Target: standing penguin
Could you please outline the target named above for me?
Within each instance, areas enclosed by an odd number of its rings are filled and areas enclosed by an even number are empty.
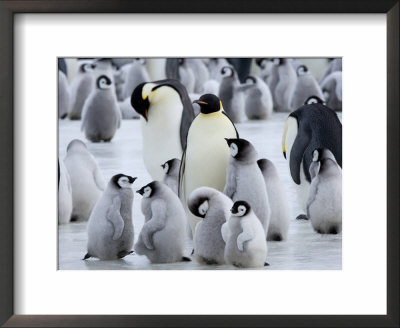
[[[194,215],[203,219],[197,224],[193,240],[194,242],[194,256],[199,263],[212,264],[220,264],[224,263],[224,255],[225,243],[222,238],[221,229],[222,225],[230,218],[230,210],[233,204],[231,199],[216,189],[207,187],[200,187],[191,193],[188,200],[188,206],[193,215]]]
[[[342,164],[342,125],[334,111],[324,105],[321,99],[314,97],[310,97],[303,106],[290,114],[285,123],[282,141],[282,148],[284,157],[288,159],[289,168],[292,179],[296,185],[299,204],[305,212],[306,210],[306,205],[311,179],[309,169],[313,156],[314,149],[319,148],[327,148],[331,150],[336,159],[340,167]],[[297,219],[304,219],[305,215],[299,215]]]
[[[183,156],[180,170],[179,195],[186,209],[188,198],[192,191],[202,186],[208,186],[223,192],[226,181],[226,171],[228,166],[229,156],[229,151],[224,138],[234,138],[239,136],[234,125],[223,111],[222,103],[217,96],[210,94],[205,94],[195,101],[200,107],[200,114],[196,116],[191,125],[188,133],[186,150]],[[188,217],[192,232],[192,236],[194,236],[195,227],[199,218],[188,213]]]
[[[242,89],[240,89],[241,84],[237,75],[232,66],[226,66],[221,69],[221,73],[223,78],[220,84],[219,93],[219,97],[224,105],[224,109],[229,118],[235,123],[240,123],[245,119],[244,108],[244,94]]]
[[[289,204],[281,181],[279,178],[277,170],[274,164],[269,159],[259,159],[257,163],[263,175],[265,184],[266,185],[268,198],[271,209],[271,217],[267,236],[267,240],[272,241],[279,241],[286,240],[288,232],[290,219],[289,216]]]
[[[130,98],[135,87],[142,83],[151,81],[148,74],[145,65],[147,60],[139,58],[133,60],[129,70],[127,74],[124,86],[123,95],[123,99]]]
[[[59,174],[58,197],[58,224],[65,224],[70,222],[72,211],[72,193],[71,180],[67,170],[65,166],[64,162],[59,160],[58,162],[59,168]]]
[[[233,204],[231,211],[232,215],[226,223],[222,227],[222,236],[226,244],[225,249],[224,256],[226,263],[242,268],[255,267],[262,267],[266,265],[267,248],[266,237],[262,225],[248,203],[244,201],[238,201]]]
[[[237,138],[238,139],[225,139],[229,147],[231,156],[229,160],[229,164],[226,175],[226,185],[223,192],[234,201],[243,200],[249,203],[255,214],[259,219],[264,229],[265,235],[267,236],[271,215],[271,211],[266,188],[262,174],[257,163],[258,154],[252,144],[246,140]]]
[[[163,182],[173,190],[176,195],[178,195],[179,177],[180,164],[181,162],[179,159],[175,158],[170,160],[161,165],[165,174],[164,177]]]
[[[269,89],[268,85],[260,78],[255,76],[248,76],[246,80],[247,84],[244,84],[249,88],[245,89],[246,94],[245,105],[245,111],[248,119],[268,119],[272,115],[273,107],[273,103],[272,96]]]
[[[280,59],[279,61],[278,72],[279,80],[275,88],[274,93],[274,103],[276,111],[292,111],[291,101],[296,85],[297,78],[296,73],[291,63],[288,59]]]
[[[194,93],[199,93],[203,92],[203,86],[206,81],[208,81],[209,77],[209,72],[207,67],[202,59],[192,58],[188,58],[186,59],[188,67],[192,70],[192,71],[195,78]]]
[[[74,221],[79,220],[88,220],[93,207],[103,191],[105,183],[99,168],[93,156],[89,152],[85,144],[81,140],[75,139],[68,144],[67,153],[64,162],[70,176],[72,189],[72,195],[73,207],[71,219]]]
[[[326,102],[326,106],[336,111],[342,111],[342,71],[335,71],[326,77],[321,84],[322,91]]]
[[[335,158],[330,150],[324,148],[314,150],[313,155],[313,161],[310,166],[310,174],[312,178],[310,190],[307,202],[307,215],[310,220],[315,231],[322,234],[336,234],[341,232],[342,228],[342,170],[337,163]]]
[[[83,118],[81,128],[85,133],[86,138],[92,142],[109,141],[113,138],[116,131],[120,126],[121,114],[115,94],[111,87],[112,87],[112,81],[107,75],[101,75],[96,82],[96,89],[91,94],[85,103],[82,114]]]
[[[136,178],[122,174],[117,174],[112,177],[105,190],[93,209],[87,227],[88,236],[87,253],[84,258],[96,257],[102,260],[109,260],[120,259],[131,253],[134,237],[134,230],[132,220],[132,212],[133,196],[132,185]]]
[[[70,103],[70,107],[68,115],[71,120],[77,120],[81,119],[82,109],[86,100],[94,88],[95,84],[93,71],[96,65],[86,61],[79,63],[78,61],[78,70],[71,84],[70,91],[71,102]]]
[[[68,82],[66,75],[60,70],[58,72],[58,114],[59,118],[63,119],[68,115],[68,111],[70,106],[70,94]]]
[[[297,67],[297,80],[294,92],[292,97],[291,108],[296,109],[302,106],[307,99],[311,96],[316,96],[323,100],[324,97],[322,91],[318,83],[314,77],[309,71],[305,65],[301,65]]]
[[[178,80],[162,80],[149,83],[143,83],[137,86],[131,96],[131,103],[136,112],[142,116],[141,119],[143,150],[143,158],[146,169],[154,180],[162,181],[164,174],[161,165],[172,158],[181,158],[183,150],[185,149],[187,136],[190,125],[194,118],[194,113],[191,101],[185,88]]]
[[[226,66],[229,66],[229,62],[224,58],[211,58],[208,62],[208,67],[210,79],[216,80],[216,81],[220,83],[223,77],[221,74],[221,69]]]
[[[169,263],[181,261],[190,261],[190,259],[183,257],[185,235],[186,219],[185,212],[177,195],[167,186],[162,182],[154,181],[138,190],[137,192],[143,196],[141,205],[142,211],[145,217],[145,222],[141,231],[137,242],[134,247],[136,253],[140,255],[144,255],[153,263]]]

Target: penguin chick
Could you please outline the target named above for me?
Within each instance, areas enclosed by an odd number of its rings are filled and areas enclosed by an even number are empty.
[[[215,80],[219,83],[220,83],[223,77],[221,74],[221,69],[226,66],[229,66],[229,62],[224,58],[211,58],[208,62],[209,78],[213,80]]]
[[[66,168],[64,162],[59,160],[58,162],[59,168],[59,175],[58,198],[58,224],[64,224],[70,222],[72,211],[72,190],[70,177]]]
[[[216,189],[207,187],[200,187],[191,193],[188,200],[188,206],[192,214],[203,219],[197,224],[193,240],[194,242],[194,257],[199,263],[208,264],[224,264],[224,254],[225,244],[221,234],[221,226],[227,221],[230,216],[230,210],[233,204],[232,200]]]
[[[326,106],[336,111],[342,111],[342,71],[335,71],[326,77],[321,84],[322,91],[326,102]]]
[[[134,229],[132,221],[132,211],[133,197],[132,185],[136,178],[122,174],[117,174],[112,177],[107,186],[103,194],[97,202],[90,216],[87,228],[88,236],[87,253],[84,258],[95,257],[101,260],[112,260],[122,258],[131,253],[134,236]]]
[[[267,254],[267,246],[265,233],[260,221],[252,210],[249,204],[244,201],[238,201],[233,204],[231,211],[232,214],[228,221],[221,228],[223,239],[226,243],[224,255],[225,262],[241,268],[264,267]]]
[[[94,76],[93,72],[95,65],[89,62],[85,61],[82,62],[78,61],[78,70],[71,84],[70,91],[70,107],[68,115],[71,120],[77,120],[81,119],[82,110],[85,102],[91,93],[94,88]]]
[[[310,174],[312,178],[307,204],[307,215],[310,220],[315,231],[322,234],[337,234],[341,232],[342,228],[342,170],[337,163],[335,158],[331,151],[325,148],[320,149],[315,149],[313,153],[313,161],[310,166]]]
[[[256,76],[248,76],[246,80],[247,84],[242,87],[246,94],[245,103],[245,111],[248,119],[268,119],[272,115],[273,107],[273,103],[272,96],[269,89],[268,85],[260,78]]]
[[[178,195],[179,175],[180,165],[181,161],[179,159],[175,158],[168,161],[161,165],[165,174],[164,177],[163,182],[173,190],[176,195]]]
[[[248,202],[255,214],[259,219],[264,229],[265,234],[267,237],[271,213],[266,187],[262,173],[257,163],[258,153],[250,142],[244,139],[226,139],[231,154],[226,175],[226,185],[224,189],[224,194],[231,198],[233,202],[240,200]]]
[[[96,89],[91,94],[85,103],[83,111],[83,116],[81,128],[84,132],[87,139],[93,142],[98,142],[102,141],[109,142],[114,136],[116,131],[120,126],[121,114],[114,91],[111,89],[112,83],[111,79],[105,75],[101,75],[96,82]]]
[[[309,71],[305,65],[301,65],[297,67],[297,79],[296,84],[292,98],[291,104],[291,108],[296,109],[302,106],[307,99],[311,96],[316,96],[323,100],[324,98],[322,91],[318,83],[314,77]]]
[[[321,86],[323,84],[325,79],[331,74],[338,71],[342,72],[342,58],[331,58],[330,60],[329,58],[329,63],[328,67],[325,71],[319,82]]]
[[[279,241],[286,240],[289,227],[289,206],[282,182],[279,178],[277,169],[271,161],[267,159],[259,159],[257,163],[263,175],[267,191],[268,198],[271,209],[271,215],[267,238],[268,241]]]
[[[192,191],[202,186],[208,186],[223,192],[226,181],[226,174],[229,158],[229,149],[226,145],[224,138],[234,138],[238,136],[235,126],[230,120],[224,112],[222,103],[217,96],[210,94],[204,94],[200,98],[194,102],[200,105],[200,112],[193,121],[188,132],[187,142],[187,146],[182,158],[179,182],[179,195],[187,213],[192,232],[192,236],[194,236],[195,227],[200,218],[192,215],[187,208],[187,200]]]
[[[276,111],[283,111],[290,112],[292,109],[291,105],[291,101],[296,85],[297,78],[296,73],[291,63],[288,59],[280,59],[278,68],[278,72],[279,80],[274,91],[274,103]]]
[[[59,118],[63,119],[68,115],[68,111],[70,106],[70,94],[68,82],[66,75],[60,70],[58,72],[58,114]]]
[[[203,87],[204,83],[209,79],[209,72],[207,67],[204,62],[200,59],[196,58],[188,58],[186,59],[188,67],[192,70],[192,71],[195,78],[194,91],[196,93],[210,93],[208,92],[204,92]]]
[[[125,82],[124,87],[123,95],[124,99],[131,96],[133,91],[139,84],[150,81],[150,79],[146,69],[146,60],[144,59],[136,58],[138,59],[134,59],[127,74]]]
[[[93,207],[103,191],[105,183],[99,168],[93,156],[91,155],[86,146],[81,140],[75,139],[68,144],[67,153],[64,162],[70,176],[71,182],[73,207],[71,219],[75,221],[78,220],[88,220]]]
[[[156,181],[154,181],[138,190],[137,192],[143,196],[141,205],[142,211],[145,217],[145,222],[141,231],[137,242],[134,247],[136,253],[140,255],[144,255],[153,263],[169,263],[188,260],[183,256],[186,226],[186,214],[178,197],[166,184]]]

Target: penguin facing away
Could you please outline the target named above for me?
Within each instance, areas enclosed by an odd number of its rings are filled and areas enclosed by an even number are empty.
[[[262,267],[266,265],[265,261],[267,254],[267,246],[265,233],[260,221],[254,213],[248,203],[244,201],[238,201],[233,204],[231,211],[232,215],[222,227],[221,232],[226,245],[224,254],[225,262],[241,268]]]
[[[88,220],[93,207],[104,190],[105,183],[96,161],[82,141],[78,139],[74,139],[69,144],[67,148],[67,153],[64,162],[70,176],[71,181],[72,193],[73,208],[71,217],[71,221],[82,220]]]
[[[186,149],[182,157],[179,180],[179,195],[187,212],[187,200],[192,191],[203,186],[207,186],[222,191],[226,183],[226,171],[228,166],[229,156],[229,149],[226,145],[224,138],[237,138],[238,134],[234,125],[224,112],[222,103],[217,96],[210,94],[205,94],[200,97],[200,99],[194,102],[200,105],[200,112],[193,121],[188,132],[187,143]],[[192,232],[192,236],[194,236],[195,228],[199,218],[188,212],[188,217]]]
[[[222,238],[221,229],[222,225],[230,218],[230,210],[233,204],[232,200],[216,189],[207,187],[200,187],[191,193],[188,200],[188,206],[192,214],[203,219],[197,224],[193,240],[194,244],[194,258],[200,263],[209,265],[214,264],[224,264],[224,257],[225,243]]]
[[[287,239],[290,219],[289,214],[289,205],[282,182],[279,178],[277,170],[274,164],[269,159],[259,159],[257,163],[263,175],[265,184],[266,185],[268,198],[271,209],[271,217],[267,237],[267,241],[282,241]]]
[[[81,130],[84,132],[87,139],[93,142],[98,142],[102,141],[109,142],[114,136],[116,131],[120,126],[121,114],[114,91],[111,89],[112,83],[111,79],[105,75],[101,75],[96,81],[96,89],[91,94],[85,103],[82,114],[83,119],[82,120]]]
[[[310,220],[315,231],[322,234],[337,234],[341,232],[342,228],[342,170],[337,163],[335,158],[330,150],[324,148],[322,149],[315,149],[313,153],[313,161],[310,166],[310,174],[312,178],[307,204],[307,215]]]
[[[183,256],[185,236],[186,218],[185,212],[178,197],[168,186],[161,182],[157,181],[153,181],[136,192],[143,196],[141,205],[142,211],[145,217],[145,222],[141,231],[137,242],[134,247],[136,253],[140,255],[144,255],[153,263],[170,263],[182,261],[189,261],[191,260]]]
[[[163,80],[154,82],[141,84],[136,87],[131,97],[131,103],[133,107],[141,116],[141,122],[143,142],[143,157],[146,168],[154,180],[162,181],[164,174],[161,165],[172,158],[181,158],[183,150],[185,149],[187,136],[190,125],[194,118],[193,107],[185,87],[178,80]]]
[[[268,119],[272,115],[273,107],[273,100],[268,85],[260,78],[256,76],[248,76],[246,80],[247,84],[244,85],[248,88],[244,89],[246,97],[245,100],[245,111],[248,119]]]
[[[319,148],[327,148],[331,150],[340,166],[342,165],[342,125],[335,112],[324,105],[322,100],[317,97],[310,97],[303,106],[290,114],[286,120],[282,140],[282,148],[284,156],[288,161],[291,177],[297,187],[298,200],[304,211],[306,210],[306,205],[311,179],[309,169],[312,159],[313,150]]]
[[[278,72],[279,80],[275,88],[274,93],[274,103],[276,111],[292,111],[291,101],[296,85],[297,78],[296,73],[291,63],[288,59],[279,59]]]
[[[70,222],[72,211],[72,193],[71,180],[67,170],[63,161],[58,160],[59,174],[58,197],[58,224],[65,224]]]
[[[87,227],[88,236],[87,253],[84,258],[85,260],[91,257],[95,257],[101,260],[111,260],[123,258],[127,255],[132,253],[132,249],[134,236],[134,231],[132,219],[132,212],[133,196],[132,185],[136,178],[122,174],[117,174],[112,177],[105,190],[93,209]]]
[[[163,182],[173,190],[176,195],[178,195],[179,176],[180,164],[181,163],[180,159],[175,158],[168,161],[161,165],[165,174],[164,177]]]
[[[224,189],[224,194],[231,198],[233,202],[240,200],[247,201],[263,226],[266,237],[267,235],[270,222],[271,210],[268,198],[266,187],[262,173],[257,163],[258,154],[253,145],[245,139],[228,139],[227,137],[226,141],[229,147],[231,155],[226,175],[226,185]]]

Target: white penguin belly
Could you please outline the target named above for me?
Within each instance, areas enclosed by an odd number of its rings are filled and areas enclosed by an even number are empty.
[[[152,106],[149,111],[149,116],[147,122],[141,117],[143,142],[143,157],[146,168],[153,180],[163,181],[164,173],[161,165],[167,161],[174,158],[181,158],[182,154],[182,148],[180,138],[180,126],[181,122],[182,108],[175,105],[168,108],[168,106]]]

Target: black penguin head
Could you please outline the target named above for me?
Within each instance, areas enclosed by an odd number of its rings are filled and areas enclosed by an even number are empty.
[[[144,198],[148,198],[152,197],[156,194],[160,187],[160,182],[156,181],[154,181],[144,186],[140,189],[136,191],[138,193],[144,197]]]
[[[136,58],[135,57],[134,62],[140,63],[141,65],[145,65],[146,63],[146,59],[144,58]]]
[[[171,172],[179,165],[180,161],[180,160],[176,158],[172,158],[174,159],[169,160],[160,166],[162,167],[165,174],[167,175]]]
[[[87,147],[86,144],[82,141],[78,139],[74,139],[68,144],[67,149],[67,154],[70,150],[79,149],[85,149],[86,151]]]
[[[305,100],[304,105],[320,104],[325,105],[325,102],[317,96],[314,95],[309,97]]]
[[[257,66],[258,66],[263,69],[265,68],[267,59],[263,58],[257,58],[255,61]]]
[[[206,215],[209,208],[209,199],[206,195],[192,199],[188,202],[188,207],[192,214],[199,217],[205,218]]]
[[[224,78],[233,78],[235,74],[234,68],[230,66],[224,66],[223,68],[222,66],[221,73]]]
[[[148,83],[141,83],[135,88],[131,96],[131,104],[132,106],[138,114],[142,115],[145,120],[147,121],[148,117],[148,111],[150,106],[150,102],[149,101],[148,96],[143,96],[143,87]]]
[[[200,109],[201,113],[206,114],[215,113],[213,112],[218,112],[221,108],[222,107],[220,99],[216,96],[212,94],[203,94],[199,99],[194,101],[193,103],[196,103],[200,105]]]
[[[101,76],[97,78],[96,84],[97,88],[102,90],[106,90],[111,88],[112,82],[110,78],[105,75],[101,75]]]
[[[233,158],[238,161],[245,162],[249,162],[256,161],[257,157],[257,153],[253,145],[248,141],[244,139],[238,138],[225,138],[226,141],[230,149],[230,153]]]
[[[231,209],[231,212],[233,216],[242,217],[249,213],[251,209],[250,205],[245,201],[236,201]]]
[[[296,72],[297,72],[297,76],[304,75],[308,73],[308,69],[307,66],[303,65],[299,65],[301,66],[298,66]]]
[[[137,178],[122,174],[117,174],[112,177],[111,180],[114,186],[120,189],[131,189],[133,183]]]
[[[94,64],[87,63],[83,63],[79,66],[79,70],[81,73],[85,73],[93,71],[96,67],[96,65]]]

